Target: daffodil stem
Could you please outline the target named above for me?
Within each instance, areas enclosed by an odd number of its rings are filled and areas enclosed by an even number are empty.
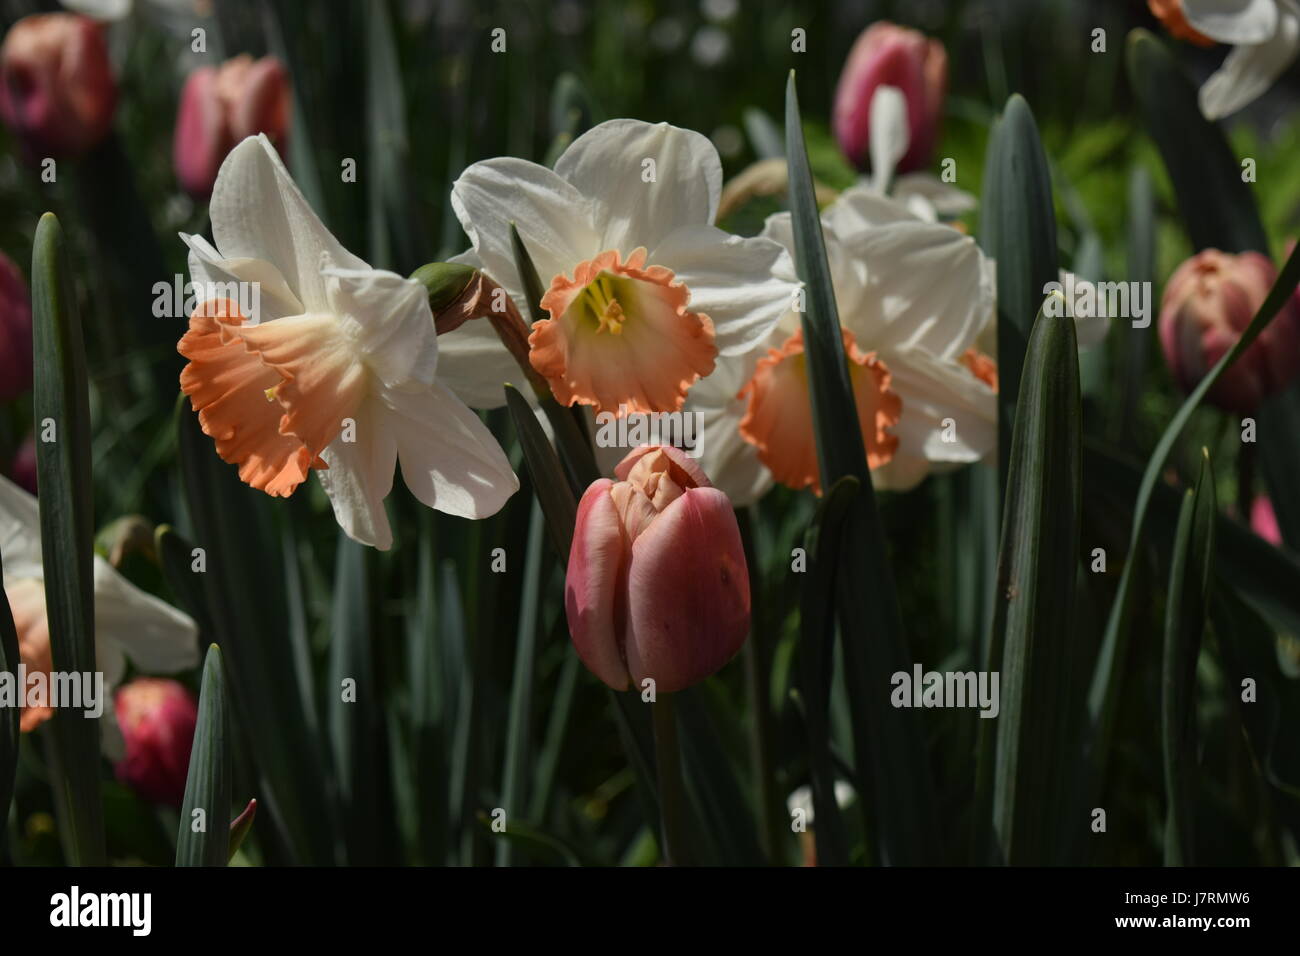
[[[685,865],[688,861],[686,851],[686,802],[679,750],[677,725],[673,697],[668,694],[659,694],[652,705],[656,765],[660,798],[661,834],[661,852],[665,863],[669,865]]]

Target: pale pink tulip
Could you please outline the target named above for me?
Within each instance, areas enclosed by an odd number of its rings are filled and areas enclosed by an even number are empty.
[[[584,665],[616,691],[653,679],[656,692],[673,692],[700,682],[717,671],[739,650],[747,635],[750,616],[749,577],[738,527],[729,498],[713,486],[694,460],[670,446],[641,446],[626,456],[616,469],[617,481],[601,478],[589,487],[580,501],[566,579],[566,610],[573,643]]]

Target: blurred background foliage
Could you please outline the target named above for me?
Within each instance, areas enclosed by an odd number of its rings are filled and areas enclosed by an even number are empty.
[[[96,524],[136,512],[193,540],[201,529],[180,480],[175,347],[183,322],[151,316],[152,285],[187,271],[177,231],[205,231],[207,211],[178,190],[169,156],[179,89],[189,69],[241,52],[279,55],[289,66],[295,99],[288,165],[329,229],[370,263],[404,273],[468,246],[449,205],[449,183],[472,161],[507,154],[542,160],[575,129],[621,115],[697,129],[714,139],[729,178],[760,156],[758,110],[779,130],[786,72],[796,68],[813,175],[836,189],[855,180],[828,130],[832,92],[851,43],[870,21],[889,19],[942,39],[950,59],[950,95],[938,155],[956,160],[957,186],[978,194],[991,122],[1012,91],[1032,105],[1052,169],[1062,265],[1092,279],[1129,278],[1132,171],[1149,174],[1155,195],[1156,287],[1193,250],[1177,218],[1167,175],[1133,105],[1124,67],[1124,37],[1137,25],[1161,32],[1143,3],[1124,0],[847,0],[827,3],[736,0],[348,0],[198,3],[206,17],[141,0],[130,22],[109,32],[121,90],[114,137],[43,184],[0,131],[0,248],[26,269],[38,215],[52,208],[69,231],[90,361]],[[576,663],[564,626],[561,567],[545,541],[505,410],[487,416],[519,470],[523,487],[500,514],[475,524],[430,513],[399,490],[388,500],[397,542],[390,553],[367,552],[341,538],[314,481],[290,501],[271,501],[237,485],[222,492],[238,558],[257,566],[254,585],[226,596],[265,640],[296,640],[296,675],[268,674],[267,692],[288,695],[319,775],[295,784],[320,803],[307,823],[265,804],[237,863],[654,862],[657,852],[601,685]],[[785,796],[809,779],[800,717],[789,693],[798,615],[789,557],[812,515],[813,499],[778,488],[746,517],[754,546],[755,630],[746,658],[683,696],[713,733],[687,747],[707,860],[798,862],[804,852],[785,815]],[[879,497],[913,657],[936,669],[973,667],[996,531],[961,512],[974,479],[969,471],[931,478],[914,492]],[[1163,571],[1138,599],[1134,655],[1105,805],[1112,807],[1113,838],[1097,842],[1090,863],[1151,864],[1161,861],[1159,638],[1165,604]],[[1180,403],[1148,330],[1120,322],[1083,367],[1085,432],[1142,461]],[[1237,737],[1207,732],[1202,807],[1203,863],[1294,861],[1263,797],[1229,769],[1249,759]],[[1261,211],[1275,257],[1280,256],[1300,217],[1300,120],[1294,71],[1257,105],[1227,124],[1234,153],[1256,159]],[[971,712],[936,710],[922,714],[951,847],[967,841],[975,724]],[[59,863],[44,751],[25,740],[5,853],[16,864]],[[109,855],[117,861],[166,864],[174,857],[175,812],[148,806],[104,773]],[[264,791],[269,768],[255,766],[252,738],[291,732],[257,723],[262,706],[237,708],[233,814]],[[1173,470],[1194,477],[1202,444],[1219,463],[1237,459],[1236,423],[1204,408],[1179,446]],[[1118,562],[1126,549],[1133,495],[1085,491],[1085,529]],[[487,825],[502,792],[512,714],[521,706],[526,810],[512,811],[508,850]],[[350,673],[349,648],[367,661],[361,727],[336,719],[335,674]],[[1114,585],[1094,576],[1080,599],[1078,639],[1095,650]],[[8,462],[32,426],[28,398],[0,410],[0,462]],[[147,547],[121,568],[139,585],[185,607]],[[513,692],[519,638],[531,629],[536,639],[535,678],[521,705]],[[1176,44],[1181,64],[1199,83],[1222,54]],[[745,206],[723,226],[753,234],[779,199]],[[757,751],[752,666],[771,722],[770,754]],[[833,740],[847,757],[847,710],[842,685],[832,695]],[[4,0],[1,27],[51,4]],[[1222,725],[1222,695],[1203,694],[1202,726]],[[1233,467],[1218,469],[1220,502],[1238,500]],[[189,51],[195,22],[208,29],[207,56]],[[490,31],[505,28],[507,53],[491,52]],[[793,29],[806,30],[808,53],[791,53]],[[506,548],[507,571],[490,572],[491,552]],[[1095,28],[1106,30],[1106,53],[1090,50]],[[347,158],[358,164],[355,184],[339,176]],[[1207,664],[1203,687],[1222,680]],[[774,793],[754,785],[765,772]]]

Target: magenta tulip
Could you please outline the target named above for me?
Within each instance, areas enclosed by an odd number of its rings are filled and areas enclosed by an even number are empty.
[[[642,446],[629,453],[616,468],[617,481],[601,478],[589,487],[580,501],[566,577],[566,610],[573,644],[586,667],[616,691],[652,678],[656,692],[670,693],[693,685],[715,673],[735,655],[747,637],[750,615],[749,579],[742,544],[731,502],[684,452],[670,446]]]
[[[1164,291],[1158,329],[1166,361],[1176,381],[1184,391],[1190,391],[1237,341],[1265,299],[1278,273],[1269,258],[1255,251],[1232,255],[1208,248],[1184,262],[1172,275]],[[1293,295],[1266,329],[1206,395],[1209,400],[1226,411],[1248,414],[1257,409],[1261,401],[1285,389],[1300,367],[1300,310]]]
[[[101,25],[86,17],[64,13],[31,15],[16,22],[6,36],[0,52],[0,115],[19,141],[25,157],[30,163],[46,158],[74,157],[99,143],[111,129],[116,104],[117,90]]]
[[[870,115],[874,94],[882,85],[897,88],[902,94],[907,108],[909,145],[897,168],[900,173],[915,171],[928,165],[938,140],[943,105],[946,93],[948,68],[946,52],[939,41],[929,39],[917,31],[881,20],[867,28],[855,42],[839,78],[834,100],[833,123],[836,139],[847,158],[860,169],[866,167],[870,154]]]
[[[115,697],[115,713],[125,741],[125,757],[114,767],[117,778],[149,802],[179,807],[184,797],[191,748],[197,720],[197,704],[190,691],[174,680],[141,677],[118,688]]]
[[[240,55],[217,67],[201,67],[190,74],[182,91],[173,144],[173,161],[178,180],[187,193],[198,199],[210,196],[219,169],[225,157],[234,146],[250,135],[264,132],[283,155],[289,124],[291,94],[288,75],[280,61],[272,56],[254,60],[249,55]]]

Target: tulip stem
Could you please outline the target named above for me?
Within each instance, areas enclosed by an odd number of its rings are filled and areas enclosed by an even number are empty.
[[[678,741],[678,732],[673,697],[669,694],[659,694],[651,705],[653,720],[656,765],[660,795],[661,837],[661,851],[665,864],[678,866],[687,864],[685,827],[686,821],[686,804]]]

